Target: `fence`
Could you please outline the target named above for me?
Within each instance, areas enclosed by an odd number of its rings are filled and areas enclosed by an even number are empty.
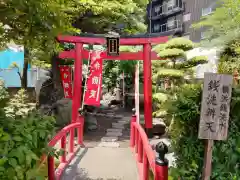
[[[150,144],[147,136],[144,130],[140,124],[136,122],[136,118],[135,111],[134,109],[131,121],[131,130],[130,141],[130,145],[135,155],[138,167],[140,180],[149,180],[150,176],[150,171],[152,171],[154,178],[154,180],[167,180],[168,178],[168,161],[165,157],[166,152],[167,154],[168,149],[166,145],[162,142],[161,142],[157,144],[155,149],[158,154],[159,154],[157,158],[155,154],[155,152]]]
[[[83,123],[84,121],[82,116],[80,116],[77,123],[74,123],[67,126],[62,129],[61,131],[56,134],[54,138],[50,141],[48,145],[53,148],[60,140],[60,146],[63,151],[63,153],[61,157],[60,158],[60,163],[56,170],[55,169],[54,157],[49,155],[48,158],[48,180],[60,180],[60,178],[64,170],[74,157],[80,147],[80,145],[83,145],[83,128],[84,124]],[[77,129],[77,142],[78,146],[74,148],[74,143],[75,129]],[[69,145],[67,142],[67,138],[69,133],[70,134],[69,139]],[[68,145],[68,149],[67,147],[67,143]]]

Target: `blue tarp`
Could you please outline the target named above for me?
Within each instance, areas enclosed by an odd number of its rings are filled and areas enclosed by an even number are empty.
[[[0,69],[5,69],[9,68],[12,63],[15,62],[17,63],[19,68],[22,69],[24,60],[24,52],[22,51],[18,51],[18,52],[8,49],[4,51],[1,51],[0,54]]]
[[[14,51],[10,49],[6,49],[8,50],[1,51],[0,54],[0,79],[3,79],[6,87],[21,87],[21,84],[19,75],[17,73],[17,69],[10,69],[10,65],[11,66],[13,62],[17,63],[17,64],[19,68],[21,72],[22,71],[24,60],[24,51]],[[35,77],[31,71],[30,67],[29,65],[28,74],[28,87],[33,87],[33,82]]]

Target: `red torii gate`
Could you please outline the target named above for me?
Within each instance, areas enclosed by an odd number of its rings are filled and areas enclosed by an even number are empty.
[[[167,42],[168,38],[166,35],[162,37],[157,34],[146,34],[144,35],[122,36],[120,38],[120,45],[128,45],[130,46],[143,45],[143,51],[137,52],[120,52],[119,56],[108,56],[106,52],[104,54],[103,60],[143,60],[144,82],[144,111],[145,127],[147,135],[150,136],[152,135],[152,77],[151,60],[153,59],[157,60],[158,58],[156,53],[151,51],[151,44],[158,44]],[[72,103],[72,123],[77,121],[78,114],[78,110],[81,105],[82,83],[82,63],[83,59],[88,59],[90,51],[83,49],[83,44],[102,45],[106,45],[106,40],[105,35],[84,34],[79,36],[61,36],[61,35],[57,38],[59,42],[74,43],[76,49],[68,51],[64,51],[59,54],[59,58],[68,58],[75,59],[74,66],[74,85]]]

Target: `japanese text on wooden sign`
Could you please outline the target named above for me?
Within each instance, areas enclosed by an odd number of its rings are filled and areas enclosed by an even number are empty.
[[[201,113],[199,127],[199,131],[198,135],[199,139],[224,140],[227,140],[228,126],[229,116],[231,96],[232,90],[232,82],[233,80],[231,75],[227,75],[211,73],[204,73],[204,86],[202,98],[201,109]]]
[[[91,56],[90,70],[90,74],[87,80],[87,89],[85,95],[84,104],[89,105],[96,106],[100,106],[100,97],[102,89],[102,73],[103,65],[102,52],[98,51],[94,51],[92,55]]]
[[[64,90],[64,94],[65,98],[70,98],[71,100],[72,96],[72,70],[71,66],[66,66],[62,65],[64,66],[59,66],[60,70],[61,77],[62,81],[63,88]]]

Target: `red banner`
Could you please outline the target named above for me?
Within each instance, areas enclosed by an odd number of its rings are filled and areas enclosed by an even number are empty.
[[[91,56],[90,65],[90,74],[87,80],[87,89],[85,93],[85,95],[84,104],[94,106],[100,106],[100,99],[102,88],[102,73],[103,65],[102,52],[98,51],[94,51]]]
[[[64,94],[65,98],[70,98],[71,100],[72,96],[72,67],[70,66],[61,65],[63,66],[59,66],[60,70],[61,77],[62,81],[63,88],[64,90]]]

